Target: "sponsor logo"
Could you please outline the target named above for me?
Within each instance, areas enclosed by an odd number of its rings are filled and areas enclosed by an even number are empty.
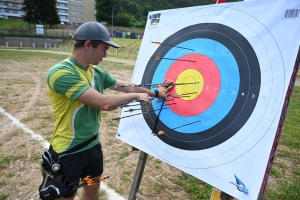
[[[150,21],[151,19],[150,25],[158,25],[160,21],[161,13],[155,13],[157,14],[153,14],[149,16]]]

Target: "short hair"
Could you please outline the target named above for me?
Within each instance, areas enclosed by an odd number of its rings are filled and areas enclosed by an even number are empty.
[[[73,46],[75,50],[76,49],[83,47],[85,43],[87,40],[82,40],[84,41],[75,41]],[[97,41],[93,40],[95,41],[90,41],[93,48],[97,48],[97,46],[101,43],[103,42],[101,41]]]

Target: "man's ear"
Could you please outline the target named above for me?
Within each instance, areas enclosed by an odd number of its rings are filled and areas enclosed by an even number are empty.
[[[91,46],[91,42],[92,41],[88,40],[86,41],[84,46],[88,48]]]

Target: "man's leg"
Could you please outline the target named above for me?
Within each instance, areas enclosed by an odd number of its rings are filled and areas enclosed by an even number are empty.
[[[103,156],[101,147],[100,142],[99,144],[89,150],[85,157],[90,159],[90,163],[84,167],[83,171],[81,175],[82,180],[87,176],[91,177],[92,179],[96,179],[101,177],[101,175],[103,172]],[[96,182],[94,185],[88,186],[83,187],[82,198],[82,200],[99,200],[99,194],[100,182]]]
[[[82,196],[82,200],[99,200],[99,194],[100,182],[98,182],[90,186],[87,186],[83,187]]]

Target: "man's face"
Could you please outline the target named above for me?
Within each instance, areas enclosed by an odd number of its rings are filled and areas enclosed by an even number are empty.
[[[91,63],[89,64],[98,65],[103,59],[103,58],[107,57],[107,50],[109,49],[109,45],[106,43],[102,42],[94,49],[91,45],[89,51],[90,57],[90,61]]]

